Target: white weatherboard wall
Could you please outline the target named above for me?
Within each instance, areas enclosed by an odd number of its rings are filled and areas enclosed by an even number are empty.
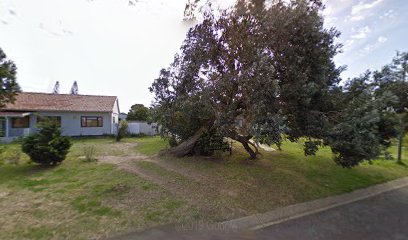
[[[119,120],[120,112],[118,100],[116,99],[113,109],[111,119],[111,132],[112,134],[116,134],[119,126]]]
[[[103,135],[114,134],[113,130],[112,121],[112,113],[100,113],[94,112],[96,113],[82,112],[39,112],[38,115],[43,116],[61,116],[61,124],[62,134],[66,136],[82,136]],[[81,127],[81,117],[84,116],[103,117],[103,127]],[[30,128],[35,128],[35,124],[37,121],[36,116],[31,116],[32,119],[30,123]],[[32,126],[31,123],[35,123]]]
[[[8,123],[8,129],[9,137],[17,137],[24,136],[37,131],[36,125],[38,116],[42,116],[61,117],[61,125],[62,135],[69,136],[94,136],[109,135],[116,134],[118,129],[120,109],[119,108],[118,100],[116,99],[114,106],[111,112],[66,112],[50,111],[34,112],[28,116],[30,120],[29,128],[12,128],[11,119]],[[98,117],[103,117],[103,127],[81,127],[81,117],[85,116]],[[142,130],[145,134],[149,134],[147,130]],[[146,129],[143,126],[142,129]]]

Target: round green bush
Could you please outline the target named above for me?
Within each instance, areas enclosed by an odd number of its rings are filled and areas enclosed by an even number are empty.
[[[43,165],[56,165],[60,163],[65,159],[68,152],[72,144],[68,137],[61,136],[61,131],[58,125],[52,122],[44,122],[38,125],[38,132],[30,135],[22,139],[22,151],[30,157],[33,162]]]

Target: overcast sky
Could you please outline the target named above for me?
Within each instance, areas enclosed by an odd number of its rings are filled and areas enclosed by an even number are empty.
[[[169,65],[180,46],[190,25],[183,23],[183,13],[186,0],[131,0],[130,5],[129,0],[0,0],[0,46],[18,67],[18,80],[24,91],[51,92],[55,81],[60,81],[62,93],[67,93],[75,79],[78,83],[80,94],[114,95],[119,97],[121,111],[126,113],[132,104],[139,103],[150,105],[153,97],[147,89],[159,73],[160,69]],[[407,51],[408,27],[408,0],[327,0],[324,14],[327,28],[333,26],[343,32],[339,41],[344,44],[344,53],[337,56],[335,60],[338,65],[347,65],[349,69],[342,74],[343,78],[357,76],[368,68],[375,69],[390,61],[396,50]],[[217,0],[224,6],[234,0]]]

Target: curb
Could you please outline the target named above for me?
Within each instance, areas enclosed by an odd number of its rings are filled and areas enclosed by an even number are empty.
[[[352,192],[339,195],[316,200],[304,203],[297,204],[260,214],[257,214],[227,221],[221,223],[219,224],[228,227],[234,227],[235,229],[246,230],[257,230],[298,218],[310,215],[341,206],[381,194],[387,192],[408,186],[408,177],[403,178],[380,184],[363,189],[356,190]]]

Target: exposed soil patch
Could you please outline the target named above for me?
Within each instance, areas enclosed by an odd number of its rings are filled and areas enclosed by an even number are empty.
[[[246,214],[246,211],[241,210],[239,206],[233,206],[236,204],[227,204],[228,199],[221,197],[226,195],[233,198],[239,197],[239,193],[232,189],[224,189],[220,186],[216,184],[210,184],[213,182],[211,178],[196,171],[192,171],[188,169],[173,165],[169,162],[160,159],[156,156],[147,156],[137,153],[135,150],[137,143],[127,143],[120,146],[123,151],[127,153],[126,156],[101,156],[97,158],[100,163],[106,163],[115,164],[119,169],[136,174],[146,180],[154,183],[175,194],[191,204],[200,206],[200,209],[213,216],[229,216],[233,217]]]
[[[135,150],[137,146],[137,143],[122,143],[115,145],[115,148],[121,148],[119,149],[127,154],[124,156],[101,156],[97,157],[98,161],[102,163],[108,163],[117,165],[119,169],[121,169],[130,172],[139,174],[143,177],[146,173],[138,167],[136,163],[140,161],[145,161],[154,163],[170,171],[172,171],[197,181],[201,181],[208,180],[208,177],[201,174],[177,167],[160,160],[157,156],[147,156],[137,153]],[[157,183],[159,183],[153,179],[149,178],[146,180],[152,180]]]
[[[147,174],[141,169],[137,167],[136,163],[140,161],[152,161],[150,157],[140,154],[136,153],[135,150],[137,143],[123,143],[115,145],[115,148],[121,148],[119,149],[127,154],[124,156],[98,156],[97,158],[99,163],[108,163],[117,165],[118,169],[137,174],[141,177],[145,179],[153,182],[157,184],[161,185],[161,181],[157,178],[154,177]]]

